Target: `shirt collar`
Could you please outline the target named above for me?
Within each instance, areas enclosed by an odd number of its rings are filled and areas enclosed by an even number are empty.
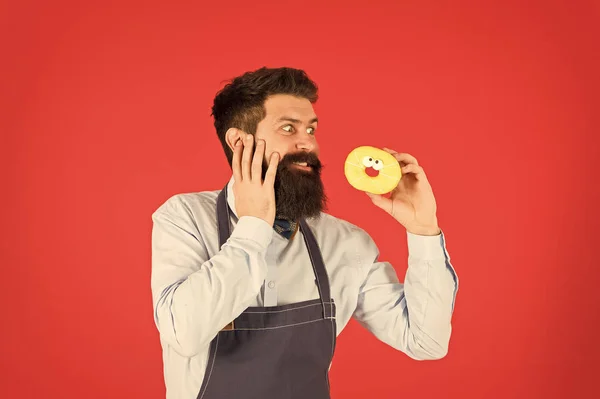
[[[227,185],[227,201],[230,208],[233,214],[235,215],[236,219],[239,219],[237,213],[235,206],[235,198],[233,190],[234,179],[233,175],[232,175],[229,180],[228,184]]]

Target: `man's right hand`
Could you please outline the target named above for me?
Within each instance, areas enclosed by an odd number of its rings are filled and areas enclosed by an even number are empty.
[[[265,140],[258,140],[256,144],[256,150],[253,155],[254,135],[248,134],[241,137],[234,146],[232,165],[234,180],[233,188],[235,199],[235,206],[239,219],[243,216],[253,216],[265,220],[269,225],[273,225],[276,211],[274,188],[275,177],[279,160],[279,154],[275,152],[271,155],[264,182],[262,178],[262,169],[265,150]]]

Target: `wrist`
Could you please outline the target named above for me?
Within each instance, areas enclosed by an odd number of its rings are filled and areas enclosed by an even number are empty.
[[[433,224],[435,225],[417,226],[412,226],[408,228],[407,229],[408,232],[415,235],[428,236],[436,236],[440,234],[441,234],[441,230],[437,224]]]

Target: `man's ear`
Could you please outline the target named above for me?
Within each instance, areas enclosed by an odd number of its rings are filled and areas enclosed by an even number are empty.
[[[234,148],[235,145],[238,140],[243,140],[247,134],[240,130],[235,128],[229,128],[226,133],[225,138],[228,145],[232,152],[233,152]]]

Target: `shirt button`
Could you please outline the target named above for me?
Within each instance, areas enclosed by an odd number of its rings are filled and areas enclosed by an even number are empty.
[[[268,287],[272,289],[275,287],[275,283],[274,281],[271,281],[268,283]]]

